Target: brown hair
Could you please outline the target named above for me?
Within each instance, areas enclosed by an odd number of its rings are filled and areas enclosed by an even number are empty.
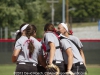
[[[33,36],[35,31],[36,31],[35,28],[37,28],[33,25],[28,25],[26,29],[25,28],[25,33],[28,39],[30,39],[30,36]],[[35,48],[33,44],[33,41],[31,39],[28,44],[29,54],[30,58],[32,54],[33,53]]]
[[[21,36],[22,35],[21,30],[22,27],[28,23],[25,23],[21,25],[19,29],[21,31],[19,32],[18,32],[15,38],[15,41],[14,46],[16,42]]]
[[[33,24],[32,25],[32,26],[34,30],[35,33],[37,30],[36,26]]]
[[[50,23],[47,23],[44,27],[44,31],[55,31],[54,25]]]

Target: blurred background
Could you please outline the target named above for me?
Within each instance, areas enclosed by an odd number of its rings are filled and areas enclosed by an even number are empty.
[[[73,35],[77,36],[81,41],[82,42],[84,47],[83,48],[86,59],[86,64],[87,62],[88,67],[87,67],[90,72],[90,74],[88,75],[98,75],[100,74],[99,70],[100,72],[100,0],[0,0],[0,75],[13,75],[13,73],[15,69],[15,64],[12,64],[11,59],[12,54],[13,50],[14,41],[15,35],[16,30],[18,30],[20,25],[24,23],[28,23],[33,24],[37,27],[37,34],[36,38],[41,39],[43,35],[43,28],[46,23],[50,22],[55,25],[56,28],[58,24],[62,22],[68,23],[70,30],[74,31],[73,32]]]

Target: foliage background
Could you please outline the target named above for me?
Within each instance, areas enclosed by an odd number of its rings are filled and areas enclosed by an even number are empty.
[[[8,27],[9,29],[9,38],[11,38],[10,33],[11,32],[15,31],[20,28],[19,27],[21,24],[26,23],[35,24],[38,30],[37,31],[37,38],[41,38],[43,34],[43,27],[47,22],[51,22],[51,4],[46,2],[48,1],[46,0],[0,0],[0,27],[5,28],[3,27]],[[69,0],[69,9],[74,8],[76,9],[73,11],[69,11],[69,18],[70,22],[78,23],[83,22],[94,22],[98,21],[99,17],[100,19],[100,13],[99,15],[100,11],[100,0],[94,0],[96,1],[92,0]],[[54,21],[55,19],[55,26],[58,23],[62,22],[62,0],[59,0],[59,3],[55,3],[54,5],[55,11]]]

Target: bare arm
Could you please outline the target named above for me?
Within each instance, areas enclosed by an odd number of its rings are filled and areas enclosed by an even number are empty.
[[[72,66],[73,62],[73,54],[71,48],[68,48],[66,51],[66,53],[68,57],[68,62],[67,71],[71,71]]]
[[[84,62],[83,62],[86,67],[85,57],[82,49],[80,49],[80,53],[82,57]]]
[[[54,43],[50,42],[49,43],[50,49],[50,53],[49,64],[53,64],[52,63],[55,53],[55,49],[56,51]]]
[[[17,58],[19,54],[20,50],[14,50],[13,53],[12,57],[12,61],[14,64],[17,60]]]

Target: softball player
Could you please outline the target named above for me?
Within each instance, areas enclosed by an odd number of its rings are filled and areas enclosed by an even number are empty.
[[[73,41],[72,43],[68,38],[69,34],[68,36],[68,29],[66,24],[62,23],[58,25],[58,32],[59,30],[62,35],[59,36],[63,37],[65,38],[60,40],[63,50],[63,55],[66,66],[67,67],[65,67],[68,74],[68,71],[71,75],[73,71],[75,74],[76,75],[76,74],[80,75],[84,75],[86,69],[84,65],[84,61],[79,51],[75,45],[74,43],[73,45]]]
[[[78,37],[72,35],[68,35],[68,39],[69,39],[73,41],[78,45],[79,49],[79,51],[84,61],[84,64],[86,68],[85,58],[84,53],[82,47],[83,49],[83,45],[79,39],[80,38],[76,38]]]
[[[53,64],[57,65],[60,69],[60,72],[64,72],[65,68],[64,70],[64,64],[63,60],[64,62],[63,58],[62,53],[60,49],[60,46],[59,41],[56,34],[55,35],[55,30],[54,25],[50,24],[52,23],[47,23],[44,27],[45,34],[44,35],[44,39],[43,40],[46,47],[46,51],[48,52],[47,59],[46,60],[48,64]]]
[[[16,62],[17,63],[16,72],[15,70],[15,75],[27,75],[25,74],[30,75],[36,75],[37,69],[38,59],[40,63],[45,67],[46,65],[42,59],[41,54],[42,53],[41,50],[41,43],[33,37],[35,32],[34,30],[35,30],[33,25],[25,24],[27,25],[22,26],[20,31],[21,31],[22,34],[20,38],[16,41],[14,51],[12,57],[12,62]]]

